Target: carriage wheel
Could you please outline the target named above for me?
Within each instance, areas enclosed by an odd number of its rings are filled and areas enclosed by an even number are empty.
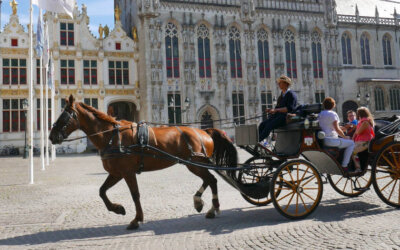
[[[288,161],[281,165],[276,172],[275,172],[271,182],[271,195],[275,208],[284,216],[290,219],[301,219],[306,217],[314,211],[320,202],[323,191],[323,184],[320,175],[312,163],[301,159]]]
[[[265,168],[256,168],[246,171],[247,172],[241,171],[239,172],[237,177],[240,183],[245,184],[251,184],[256,183],[260,181],[267,181],[266,179],[272,178],[272,173],[269,162],[274,161],[270,158],[251,157],[244,163],[247,165],[256,167],[265,166]],[[267,193],[267,197],[258,199],[250,197],[245,194],[241,193],[242,197],[248,202],[253,205],[260,206],[266,206],[273,201],[269,198],[269,193]],[[269,176],[269,178],[266,177]]]
[[[368,166],[366,173],[362,176],[346,177],[339,175],[329,175],[328,173],[328,180],[333,189],[340,194],[349,197],[356,197],[366,192],[372,183],[371,166]],[[355,182],[356,187],[355,189],[354,184]]]
[[[382,148],[377,155],[372,169],[372,179],[374,188],[379,198],[387,204],[395,207],[400,208],[400,142],[392,142]]]

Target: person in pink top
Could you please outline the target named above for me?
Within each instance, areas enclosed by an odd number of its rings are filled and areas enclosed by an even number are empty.
[[[355,141],[355,147],[353,153],[353,159],[356,168],[354,172],[361,172],[360,163],[356,156],[359,153],[367,149],[369,142],[373,139],[375,135],[374,130],[374,121],[373,117],[368,108],[364,107],[357,108],[357,114],[358,124],[355,132],[353,136],[353,140]]]

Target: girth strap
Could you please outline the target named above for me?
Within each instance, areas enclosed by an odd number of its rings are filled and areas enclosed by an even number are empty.
[[[143,171],[144,167],[143,156],[144,149],[148,144],[149,146],[149,127],[146,123],[145,121],[140,121],[137,126],[137,133],[138,143],[140,146],[140,153],[141,151],[140,157],[139,170],[138,168],[137,174],[139,174]]]

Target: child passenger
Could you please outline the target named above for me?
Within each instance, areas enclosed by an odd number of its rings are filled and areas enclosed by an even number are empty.
[[[369,142],[375,137],[374,130],[374,121],[373,117],[368,108],[364,107],[357,108],[357,116],[358,124],[355,132],[353,136],[353,140],[355,141],[355,147],[353,153],[353,160],[355,164],[355,172],[357,173],[361,172],[360,162],[356,157],[357,154],[367,149]]]

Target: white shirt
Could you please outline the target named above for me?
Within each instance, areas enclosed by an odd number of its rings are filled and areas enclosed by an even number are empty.
[[[325,110],[321,112],[318,117],[320,127],[325,134],[325,137],[328,138],[338,138],[338,134],[334,128],[333,123],[335,121],[340,122],[340,120],[336,112],[335,112],[331,110]]]

